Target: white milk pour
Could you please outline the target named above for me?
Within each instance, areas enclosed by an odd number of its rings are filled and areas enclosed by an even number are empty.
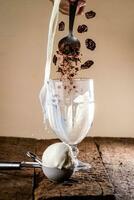
[[[47,86],[48,81],[49,83],[51,69],[51,65],[53,49],[54,39],[56,31],[57,23],[58,23],[59,9],[60,1],[62,0],[54,0],[54,4],[50,20],[48,33],[47,50],[47,55],[45,69],[44,83],[39,94],[39,97],[42,109],[43,110],[44,120],[44,122],[46,118],[47,120],[47,112],[45,108],[46,106],[46,102]]]

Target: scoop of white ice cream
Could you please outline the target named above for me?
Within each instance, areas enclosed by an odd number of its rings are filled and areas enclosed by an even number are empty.
[[[64,143],[58,142],[60,143],[56,143],[49,146],[44,152],[42,158],[42,165],[46,167],[62,169],[67,169],[71,168],[74,164],[73,155],[72,150],[70,146]]]

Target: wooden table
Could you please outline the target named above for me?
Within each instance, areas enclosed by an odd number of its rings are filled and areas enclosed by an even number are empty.
[[[36,189],[35,190],[35,198],[36,200],[43,199],[74,199],[96,199],[98,200],[105,199],[109,198],[109,200],[113,200],[114,198],[113,192],[113,188],[110,182],[106,171],[96,146],[92,138],[88,138],[82,142],[79,146],[80,154],[79,153],[79,158],[84,161],[89,162],[92,166],[92,168],[87,172],[77,172],[72,176],[72,180],[71,180],[67,183],[56,184],[51,182],[46,178],[44,176],[42,172],[39,172],[37,181],[38,185]],[[45,149],[46,145],[44,141],[40,141],[37,145],[37,153],[38,155],[42,155],[43,150]],[[47,146],[51,143],[56,142],[54,141],[47,141]]]
[[[70,181],[58,184],[50,181],[44,176],[41,169],[28,169],[17,171],[0,171],[0,200],[29,200],[33,199],[38,200],[49,199],[53,200],[64,199],[72,200],[78,199],[83,200],[81,199],[98,200],[112,200],[116,198],[124,200],[129,200],[134,197],[133,176],[134,168],[130,167],[128,162],[126,163],[127,167],[129,166],[129,173],[125,173],[124,169],[124,164],[123,155],[127,156],[126,155],[126,149],[128,149],[129,157],[133,156],[134,150],[134,139],[125,139],[91,138],[86,138],[79,146],[80,153],[79,157],[81,160],[89,162],[93,167],[86,173],[82,172],[77,172],[71,177]],[[27,151],[31,151],[35,153],[40,157],[47,146],[58,141],[56,140],[40,140],[20,138],[12,138],[0,137],[0,161],[21,161],[25,160],[30,161],[26,154]],[[127,184],[129,184],[129,189],[125,184],[121,177],[124,172],[124,179],[127,178]],[[129,193],[127,194],[121,193],[120,188],[125,187],[124,191]],[[119,145],[120,147],[120,151],[125,150],[121,157],[119,157]],[[133,160],[130,164],[134,164]],[[131,181],[129,182],[128,177]],[[129,190],[128,192],[127,187]]]

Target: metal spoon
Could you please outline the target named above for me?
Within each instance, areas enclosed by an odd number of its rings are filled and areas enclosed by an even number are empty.
[[[78,0],[74,1],[76,2],[70,2],[69,13],[69,32],[68,36],[67,36],[60,40],[58,46],[59,50],[62,54],[69,55],[78,55],[79,53],[80,48],[81,44],[80,46],[80,42],[75,36],[74,38],[73,32],[73,28],[75,16],[76,11],[78,3]]]
[[[42,161],[38,156],[33,153],[29,151],[25,154],[32,159],[32,160],[37,162],[41,167],[42,165]]]
[[[34,162],[24,162],[26,161],[18,162],[0,162],[0,170],[19,170],[23,168],[41,168],[42,166],[42,162],[40,158],[36,155],[33,153],[29,151],[26,153],[27,156],[31,158]]]

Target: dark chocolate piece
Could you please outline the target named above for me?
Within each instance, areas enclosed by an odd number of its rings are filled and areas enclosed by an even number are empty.
[[[57,72],[61,72],[63,75],[63,71],[61,67],[58,67],[58,68]]]
[[[85,17],[88,19],[93,18],[97,15],[96,14],[95,12],[91,10],[92,11],[89,11],[85,13]]]
[[[89,60],[85,62],[85,63],[81,65],[81,69],[87,69],[91,67],[94,63],[92,60]]]
[[[72,77],[74,77],[75,74],[73,73],[69,75]]]
[[[96,43],[91,39],[86,39],[85,42],[86,47],[91,50],[93,51],[96,47]]]
[[[59,24],[59,26],[58,30],[60,31],[64,31],[65,27],[65,24],[62,20]]]
[[[88,31],[88,27],[84,24],[83,25],[79,25],[77,30],[79,34],[80,33],[87,32]]]
[[[57,56],[55,54],[53,57],[53,62],[56,66],[57,60]]]

